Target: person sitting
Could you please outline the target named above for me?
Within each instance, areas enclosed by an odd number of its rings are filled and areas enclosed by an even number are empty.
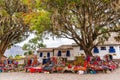
[[[53,67],[55,66],[51,63],[49,62],[45,64],[43,68],[43,71],[46,71],[52,73],[53,71]]]

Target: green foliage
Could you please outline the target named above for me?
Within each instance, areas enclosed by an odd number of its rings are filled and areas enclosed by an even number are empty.
[[[1,10],[0,13],[1,16],[8,16],[8,14],[6,10]]]
[[[50,18],[49,17],[50,13],[46,11],[42,10],[39,12],[35,14],[38,16],[34,16],[30,21],[31,25],[31,30],[36,30],[38,32],[36,33],[41,33],[50,27]]]
[[[109,2],[111,0],[101,0],[104,2]]]
[[[30,0],[21,0],[24,4],[28,4],[28,1]]]
[[[21,48],[24,50],[30,50],[29,46],[30,48],[30,45],[28,44],[23,44],[25,45]],[[26,55],[26,54],[25,53],[25,55]]]
[[[34,6],[38,9],[41,9],[40,5],[41,7],[41,0],[34,0],[36,1],[36,5]]]
[[[19,59],[24,58],[20,55],[16,55],[14,59]]]
[[[75,64],[78,65],[82,65],[83,67],[84,63],[84,57],[82,56],[76,56]]]
[[[13,59],[13,56],[11,55],[7,58],[12,59]]]
[[[109,29],[103,28],[101,29],[101,33],[106,33],[108,30]]]
[[[24,55],[26,56],[28,53],[29,52],[25,52]]]
[[[32,55],[33,53],[34,52],[30,50],[29,52],[28,50],[28,55]]]
[[[51,31],[54,35],[65,37],[71,39],[73,39],[79,46],[83,47],[85,52],[87,55],[91,54],[90,57],[92,54],[91,52],[94,47],[95,46],[101,43],[102,43],[107,40],[110,36],[109,34],[112,32],[116,32],[120,31],[119,27],[120,13],[119,8],[118,10],[119,5],[118,0],[41,0],[44,1],[40,4],[42,5],[46,5],[45,9],[49,11],[50,11],[51,27],[52,28]],[[39,32],[39,29],[35,29],[38,30]],[[117,23],[117,27],[116,25]]]
[[[33,38],[30,40],[29,41],[26,45],[25,43],[24,46],[22,48],[25,50],[30,50],[34,51],[38,49],[38,48],[45,47],[46,47],[43,43],[42,37],[39,35],[37,35],[37,36]]]
[[[34,52],[31,50],[29,50],[23,54],[26,56],[27,55],[32,55]]]
[[[20,1],[22,0],[0,0],[0,54],[3,55],[7,48],[13,45],[14,44],[15,44],[26,39],[27,36],[28,38],[29,33],[28,35],[29,29],[29,24],[23,24],[25,23],[24,20],[23,14],[25,14],[29,13],[28,10],[28,9],[27,5],[23,4],[24,3]]]
[[[50,28],[50,13],[49,12],[44,10],[44,9],[41,8],[41,1],[39,0],[26,0],[28,1],[24,0],[22,1],[26,4],[27,4],[30,9],[30,13],[28,14],[23,14],[25,24],[29,24],[31,29],[32,30],[36,30],[37,32],[37,33],[41,34],[43,32],[47,29]]]

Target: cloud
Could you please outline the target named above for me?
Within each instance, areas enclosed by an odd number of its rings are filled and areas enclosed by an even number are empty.
[[[74,41],[66,38],[54,39],[54,41],[51,37],[49,40],[44,40],[44,44],[46,44],[48,48],[49,47],[57,47],[64,44],[70,44],[74,43]]]

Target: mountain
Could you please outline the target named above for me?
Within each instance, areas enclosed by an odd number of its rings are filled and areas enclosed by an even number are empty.
[[[13,45],[11,48],[6,50],[4,55],[8,57],[10,56],[23,55],[25,54],[23,53],[27,51],[21,49],[23,48],[17,45]]]

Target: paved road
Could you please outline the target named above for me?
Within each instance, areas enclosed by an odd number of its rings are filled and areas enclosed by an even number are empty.
[[[32,73],[18,72],[14,72],[4,73],[0,73],[0,80],[120,80],[120,68],[118,69],[113,72],[105,74],[106,73],[101,74],[103,73],[95,74],[86,74],[82,75],[71,73],[62,73],[64,74],[60,73],[47,74],[43,73]]]

